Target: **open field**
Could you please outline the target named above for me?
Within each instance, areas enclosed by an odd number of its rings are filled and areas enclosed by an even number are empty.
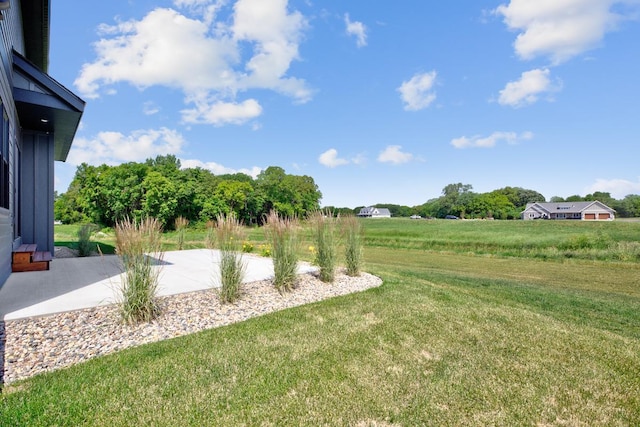
[[[593,223],[547,222],[366,220],[365,270],[385,279],[380,288],[256,318],[249,321],[130,350],[11,385],[0,398],[0,425],[400,425],[640,425],[640,263],[634,249],[640,240],[640,222]],[[257,244],[262,240],[261,230],[250,230],[249,239]],[[618,248],[619,254],[607,254],[607,248]],[[188,239],[197,244],[197,231]]]

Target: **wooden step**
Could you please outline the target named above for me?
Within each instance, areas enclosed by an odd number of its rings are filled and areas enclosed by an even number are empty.
[[[17,272],[40,271],[44,271],[49,270],[49,262],[33,262],[25,264],[14,264],[12,267],[12,272]]]
[[[49,270],[50,262],[53,258],[51,253],[47,251],[37,251],[37,245],[33,244],[22,244],[13,253],[12,272],[39,271]]]
[[[51,253],[47,251],[38,251],[34,253],[32,258],[32,262],[47,262],[52,261],[53,258]]]

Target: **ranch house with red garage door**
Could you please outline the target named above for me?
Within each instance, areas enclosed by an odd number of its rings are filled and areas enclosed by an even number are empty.
[[[610,221],[615,219],[615,210],[598,201],[587,201],[585,202],[552,202],[548,203],[544,202],[529,203],[521,214],[521,218],[525,220],[540,219],[565,220],[573,220]]]

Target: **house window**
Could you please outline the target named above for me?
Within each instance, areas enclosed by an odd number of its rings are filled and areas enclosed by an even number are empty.
[[[9,122],[8,117],[2,105],[2,122],[0,128],[1,133],[0,138],[0,207],[2,208],[9,209],[10,204],[9,177],[10,176],[9,169]]]

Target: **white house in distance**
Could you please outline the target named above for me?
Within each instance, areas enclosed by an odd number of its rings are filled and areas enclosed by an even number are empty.
[[[380,208],[371,206],[369,207],[365,207],[361,209],[357,216],[359,217],[374,218],[391,218],[391,214],[388,208]]]
[[[521,214],[522,220],[542,219],[565,220],[585,220],[600,221],[605,220],[610,221],[615,219],[615,210],[598,201],[587,201],[585,202],[565,202],[541,203],[539,202],[527,204],[526,208]]]

